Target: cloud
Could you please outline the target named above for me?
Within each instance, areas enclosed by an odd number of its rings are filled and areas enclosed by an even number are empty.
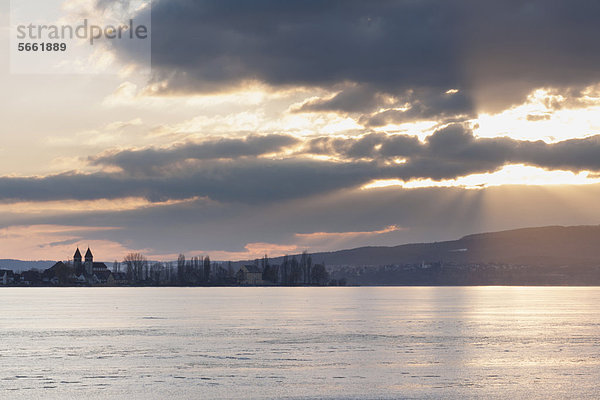
[[[554,143],[548,143],[541,141],[522,141],[507,137],[487,138],[477,138],[469,128],[462,124],[453,124],[436,131],[422,143],[415,137],[403,135],[368,134],[358,138],[344,139],[327,137],[312,139],[308,144],[308,151],[318,154],[334,154],[340,157],[353,159],[366,157],[376,160],[386,160],[398,157],[408,158],[397,170],[401,178],[413,177],[438,179],[443,178],[453,178],[471,173],[492,171],[506,164],[525,164],[551,169],[561,169],[577,172],[585,170],[597,171],[600,167],[600,135],[579,139],[572,139]]]
[[[526,118],[528,122],[529,121],[535,122],[537,121],[550,120],[551,118],[551,114],[549,113],[545,113],[543,114],[528,114]]]
[[[394,105],[398,102],[397,100],[378,92],[367,86],[362,86],[352,85],[348,88],[344,88],[329,98],[322,98],[310,99],[295,110],[295,112],[310,112],[331,111],[362,112],[375,111],[382,104]]]
[[[332,97],[311,101],[302,106],[303,111],[335,110],[363,113],[369,126],[421,118],[438,118],[453,115],[471,114],[474,110],[499,110],[520,102],[535,88],[546,87],[578,89],[600,81],[598,38],[600,28],[595,18],[600,12],[600,4],[583,0],[547,0],[488,2],[465,0],[442,2],[430,0],[418,1],[353,0],[343,1],[255,1],[163,0],[154,4],[152,12],[153,32],[152,52],[155,87],[164,92],[219,92],[254,80],[276,87],[299,86],[342,88]],[[381,106],[386,104],[390,96],[409,104],[407,110],[390,110],[372,115]],[[453,88],[459,93],[447,93]]]
[[[67,245],[71,245],[75,244],[80,240],[76,239],[68,239],[66,240],[51,242],[46,244],[38,245],[41,247],[54,247]]]
[[[443,40],[443,32],[455,11],[444,5],[436,6],[447,11],[435,11],[430,4],[397,6],[389,2],[371,2],[349,1],[342,4],[332,1],[294,1],[290,2],[264,1],[249,3],[242,1],[223,2],[176,0],[159,2],[153,6],[153,61],[164,78],[168,78],[171,89],[184,90],[184,84],[193,84],[189,88],[195,90],[209,90],[215,86],[234,85],[247,80],[259,80],[272,85],[327,85],[346,81],[376,83],[383,88],[389,79],[389,71],[401,67],[400,73],[393,74],[393,81],[400,83],[417,81],[423,74],[408,77],[406,72],[417,72],[425,60],[441,62],[449,58],[451,49],[442,45],[452,44]],[[453,75],[449,68],[444,68],[444,73],[436,75]],[[422,48],[429,48],[430,52],[424,53]]]
[[[47,201],[65,199],[87,200],[100,199],[117,199],[125,197],[143,197],[153,202],[188,199],[196,196],[207,197],[217,201],[247,203],[260,202],[274,202],[285,199],[302,197],[346,187],[353,187],[381,176],[383,170],[373,162],[350,162],[334,165],[325,161],[288,159],[282,160],[252,159],[254,160],[213,161],[167,171],[158,174],[148,175],[153,171],[144,171],[145,176],[136,176],[125,173],[103,173],[83,174],[73,173],[47,176],[38,178],[24,177],[15,178],[9,177],[0,178],[0,200],[7,201],[27,200],[32,201]]]
[[[163,168],[191,161],[229,159],[235,159],[248,156],[257,156],[281,151],[285,148],[298,143],[300,140],[290,135],[282,135],[272,134],[270,135],[251,135],[244,138],[231,139],[227,138],[211,139],[197,143],[191,142],[177,145],[164,149],[149,148],[142,150],[128,150],[113,152],[90,158],[91,163],[95,165],[110,165],[117,166],[131,174],[135,175],[139,173],[144,174],[152,172],[158,172]]]
[[[395,233],[404,229],[394,225],[370,231],[361,231],[357,232],[353,231],[345,232],[326,232],[296,233],[293,238],[298,244],[298,249],[311,249],[311,251],[326,251],[330,249],[337,249],[348,248],[348,246],[357,247],[361,247],[373,239],[377,240],[381,240],[386,237],[393,236]]]
[[[378,235],[397,231],[403,229],[393,225],[387,227],[380,230],[373,231],[359,232],[324,232],[302,233],[296,233],[295,236],[309,241],[313,241],[318,240],[335,238],[336,239],[348,237],[363,236],[367,236]]]
[[[456,90],[439,91],[439,89],[411,89],[401,94],[393,95],[364,85],[360,86],[353,85],[343,89],[329,98],[322,98],[310,99],[292,111],[297,112],[331,112],[354,113],[359,115],[359,122],[368,127],[374,127],[411,122],[422,120],[432,120],[467,119],[474,116],[474,109],[471,99],[463,92]]]
[[[293,254],[300,253],[302,250],[297,245],[291,244],[284,244],[262,243],[249,243],[244,246],[244,250],[240,251],[215,251],[211,252],[210,257],[214,260],[251,260],[263,258],[266,255],[273,257],[281,256],[287,254]],[[171,259],[175,259],[178,255],[173,255]],[[205,253],[197,253],[200,255]]]
[[[405,181],[416,179],[446,180],[478,173],[494,172],[506,165],[523,164],[553,170],[600,172],[600,135],[579,139],[572,139],[554,143],[522,141],[506,137],[490,138],[476,138],[469,127],[463,124],[453,124],[436,131],[422,142],[416,137],[394,134],[373,133],[354,138],[324,137],[301,139],[285,135],[251,136],[244,139],[225,139],[180,144],[173,147],[115,151],[91,158],[89,162],[106,170],[87,174],[73,172],[41,177],[0,177],[0,200],[6,202],[48,201],[69,200],[88,201],[102,199],[144,198],[151,202],[200,198],[212,201],[243,204],[270,203],[328,193],[344,189],[361,187],[373,180],[397,179]],[[325,160],[313,158],[324,155],[328,156]]]
[[[361,122],[368,127],[384,126],[390,124],[397,124],[422,120],[432,120],[441,121],[462,119],[465,120],[474,117],[474,106],[471,99],[463,92],[451,93],[446,92],[442,93],[417,93],[412,92],[401,109],[389,109],[382,111],[376,112],[361,118]]]
[[[72,234],[73,227],[45,232],[36,226],[14,239],[18,249],[78,237],[85,247],[90,242],[93,250],[102,243],[114,243],[114,251],[93,251],[102,260],[120,259],[131,249],[140,249],[147,255],[171,255],[179,253],[209,254],[214,260],[219,252],[228,252],[234,257],[246,258],[250,248],[260,252],[290,251],[307,249],[311,251],[340,249],[368,245],[395,245],[403,243],[454,239],[469,233],[499,230],[518,227],[558,224],[587,224],[600,222],[600,210],[596,207],[600,184],[574,187],[504,186],[471,191],[455,188],[430,188],[407,190],[384,188],[369,190],[342,190],[327,194],[270,204],[218,204],[199,201],[188,204],[177,204],[153,208],[95,213],[82,212],[64,217],[40,214],[27,224],[73,225],[77,227],[114,226],[121,229],[105,230],[90,229]],[[294,233],[330,232],[376,232],[389,225],[402,226],[401,230],[357,237],[340,235],[326,240],[305,242]],[[72,246],[66,246],[52,258],[61,259],[72,256]],[[10,252],[22,258],[30,252]],[[41,258],[48,253],[37,249]],[[262,249],[251,244],[262,243]],[[1,218],[4,226],[7,219]]]
[[[305,146],[308,153],[323,155],[336,155],[346,158],[356,159],[367,158],[405,156],[413,156],[418,154],[422,149],[422,144],[416,136],[400,135],[388,135],[384,133],[369,133],[357,138],[321,137],[310,139]]]

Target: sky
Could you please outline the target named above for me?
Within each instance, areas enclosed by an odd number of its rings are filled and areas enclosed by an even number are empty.
[[[123,9],[139,19],[151,13],[151,70],[145,55],[121,45],[96,47],[95,58],[76,73],[16,73],[10,67],[11,1],[0,1],[0,86],[0,258],[65,260],[71,257],[76,246],[92,248],[97,259],[109,261],[139,251],[152,260],[172,260],[180,253],[222,260],[344,249],[368,245],[392,245],[455,239],[467,234],[531,226],[600,224],[600,51],[600,3],[580,0],[488,1],[462,0],[332,1],[157,0],[150,5],[128,0],[62,0],[61,18],[75,20],[83,15],[101,20]]]

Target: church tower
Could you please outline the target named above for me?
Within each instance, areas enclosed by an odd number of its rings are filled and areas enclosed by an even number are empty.
[[[82,256],[79,249],[78,247],[73,257],[73,264],[76,271],[82,266]]]
[[[86,272],[88,275],[92,275],[93,271],[93,256],[91,251],[88,246],[88,248],[85,255],[85,268]]]

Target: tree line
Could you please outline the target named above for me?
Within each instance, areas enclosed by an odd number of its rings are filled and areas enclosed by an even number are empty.
[[[145,256],[139,252],[126,254],[122,262],[115,260],[112,267],[113,273],[124,274],[129,283],[144,283],[162,285],[225,285],[238,283],[240,279],[239,272],[234,269],[232,262],[211,262],[210,256],[186,258],[185,254],[180,254],[176,262],[149,262]],[[313,264],[312,257],[305,251],[299,257],[287,255],[283,257],[281,264],[272,264],[267,255],[260,259],[256,259],[253,264],[262,274],[262,279],[266,284],[289,285],[325,285],[329,283],[329,275],[324,264]]]
[[[305,250],[301,255],[299,260],[294,256],[284,255],[281,265],[272,265],[269,260],[267,254],[260,260],[255,260],[255,266],[262,266],[263,276],[263,280],[284,285],[296,285],[300,284],[317,285],[324,285],[328,283],[329,279],[329,275],[324,264],[313,264],[312,258]]]

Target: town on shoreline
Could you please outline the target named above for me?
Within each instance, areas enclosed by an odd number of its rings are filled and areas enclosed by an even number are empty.
[[[343,279],[331,279],[324,264],[313,264],[311,256],[305,251],[299,258],[295,256],[285,256],[280,264],[272,264],[267,256],[235,269],[232,262],[212,262],[209,256],[187,258],[181,253],[176,262],[150,262],[140,253],[131,253],[125,256],[123,261],[114,261],[110,269],[104,262],[96,262],[89,247],[83,257],[78,247],[70,260],[56,262],[52,267],[42,270],[33,268],[19,273],[9,269],[0,269],[0,286],[60,286],[64,287],[77,286],[343,286],[347,282]]]
[[[176,261],[166,262],[150,262],[140,253],[129,253],[120,261],[114,261],[109,268],[105,263],[94,261],[94,255],[89,247],[83,256],[78,248],[70,260],[53,263],[34,262],[14,271],[15,264],[7,260],[9,267],[0,265],[0,286],[58,286],[62,287],[81,286],[428,286],[596,286],[600,285],[600,264],[591,256],[583,261],[577,259],[569,260],[555,254],[548,256],[531,246],[534,250],[519,259],[498,256],[463,258],[458,257],[456,251],[440,251],[439,246],[435,244],[420,252],[414,252],[413,245],[401,246],[397,255],[383,259],[374,256],[370,248],[364,248],[363,254],[357,250],[340,251],[342,255],[350,252],[352,257],[333,257],[329,254],[319,253],[312,255],[306,253],[269,259],[267,255],[252,262],[234,262],[212,261],[208,256],[187,258],[181,253]],[[451,244],[446,248],[453,249],[455,245]]]

